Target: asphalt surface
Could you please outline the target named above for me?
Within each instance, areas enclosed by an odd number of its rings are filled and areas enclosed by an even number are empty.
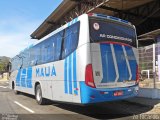
[[[37,104],[34,98],[34,96],[26,95],[28,94],[23,94],[15,95],[13,91],[8,88],[8,83],[6,82],[0,82],[0,119],[5,120],[9,118],[13,120],[60,120],[83,120],[100,119],[104,119],[109,120],[107,119],[126,120],[132,120],[137,115],[145,113],[149,113],[147,112],[153,109],[153,107],[151,106],[146,106],[138,104],[131,103],[126,101],[119,101],[103,103],[85,106],[69,104],[57,102],[51,102],[51,104],[47,105],[42,105],[42,106]]]

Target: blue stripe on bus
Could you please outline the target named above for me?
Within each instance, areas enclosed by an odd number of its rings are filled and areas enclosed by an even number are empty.
[[[20,82],[21,72],[21,68],[20,70],[19,68],[18,73],[16,77],[16,86],[20,86]]]
[[[127,46],[125,47],[127,54],[127,56],[133,57],[135,59],[129,60],[129,64],[131,69],[132,76],[131,80],[136,80],[136,68],[137,64],[135,56],[132,48]]]
[[[21,85],[22,87],[26,87],[26,76],[27,72],[26,69],[22,69],[21,78]]]
[[[75,93],[73,94],[78,95],[77,86],[77,69],[76,64],[77,66],[76,57],[76,51],[74,52],[65,59],[64,64],[64,92],[67,94],[71,94]],[[74,91],[73,89],[74,87]]]
[[[76,50],[73,54],[73,74],[74,88],[74,94],[78,95],[78,91],[76,90],[77,86],[77,71],[76,64],[77,66],[76,59]]]
[[[16,86],[19,86],[28,88],[32,88],[32,67],[30,67],[23,69],[19,69],[18,72],[16,79]]]
[[[71,56],[70,54],[69,59],[69,68],[68,66],[69,70],[69,94],[72,94],[72,66],[71,59],[72,61]]]
[[[126,61],[124,53],[121,45],[114,44],[113,47],[114,45],[114,47],[116,58],[117,63],[118,67],[119,77],[118,82],[123,82],[124,80],[128,80],[129,76],[129,72]]]
[[[27,88],[32,88],[32,67],[28,67],[27,72]]]
[[[67,94],[68,93],[68,89],[67,76],[67,64],[68,60],[67,62],[68,58],[65,59],[64,68],[64,83],[65,93]]]
[[[77,22],[78,22],[78,18],[75,18],[75,19],[68,23],[67,26],[68,27],[72,25]]]
[[[110,44],[100,44],[101,54],[102,63],[103,71],[103,78],[101,82],[101,83],[114,82],[116,78],[116,74],[114,65],[113,60],[113,58],[111,50]]]
[[[75,24],[78,20],[78,18],[75,18],[74,21]]]

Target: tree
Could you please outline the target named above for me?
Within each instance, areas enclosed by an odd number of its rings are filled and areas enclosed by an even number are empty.
[[[0,63],[0,73],[3,73],[5,70],[5,65],[2,63]]]
[[[9,66],[8,67],[10,59],[11,58],[3,56],[1,57],[0,55],[0,74],[4,73],[5,72],[9,72],[9,68],[8,70]]]

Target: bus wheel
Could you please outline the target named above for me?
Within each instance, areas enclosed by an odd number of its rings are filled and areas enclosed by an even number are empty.
[[[20,93],[19,91],[15,90],[15,84],[16,83],[12,82],[12,88],[14,91],[14,92],[16,95]]]
[[[20,92],[16,90],[14,90],[14,92],[16,95],[20,94]]]
[[[40,84],[36,86],[35,96],[36,100],[39,105],[43,105],[47,102],[46,101],[42,96],[42,92]]]

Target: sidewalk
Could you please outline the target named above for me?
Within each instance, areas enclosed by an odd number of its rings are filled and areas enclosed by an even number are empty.
[[[124,100],[131,103],[141,104],[139,105],[141,105],[153,107],[158,107],[156,106],[160,107],[160,99],[155,99],[140,97],[133,97],[135,98],[131,98]]]
[[[10,80],[7,79],[0,79],[0,82],[6,82]]]

